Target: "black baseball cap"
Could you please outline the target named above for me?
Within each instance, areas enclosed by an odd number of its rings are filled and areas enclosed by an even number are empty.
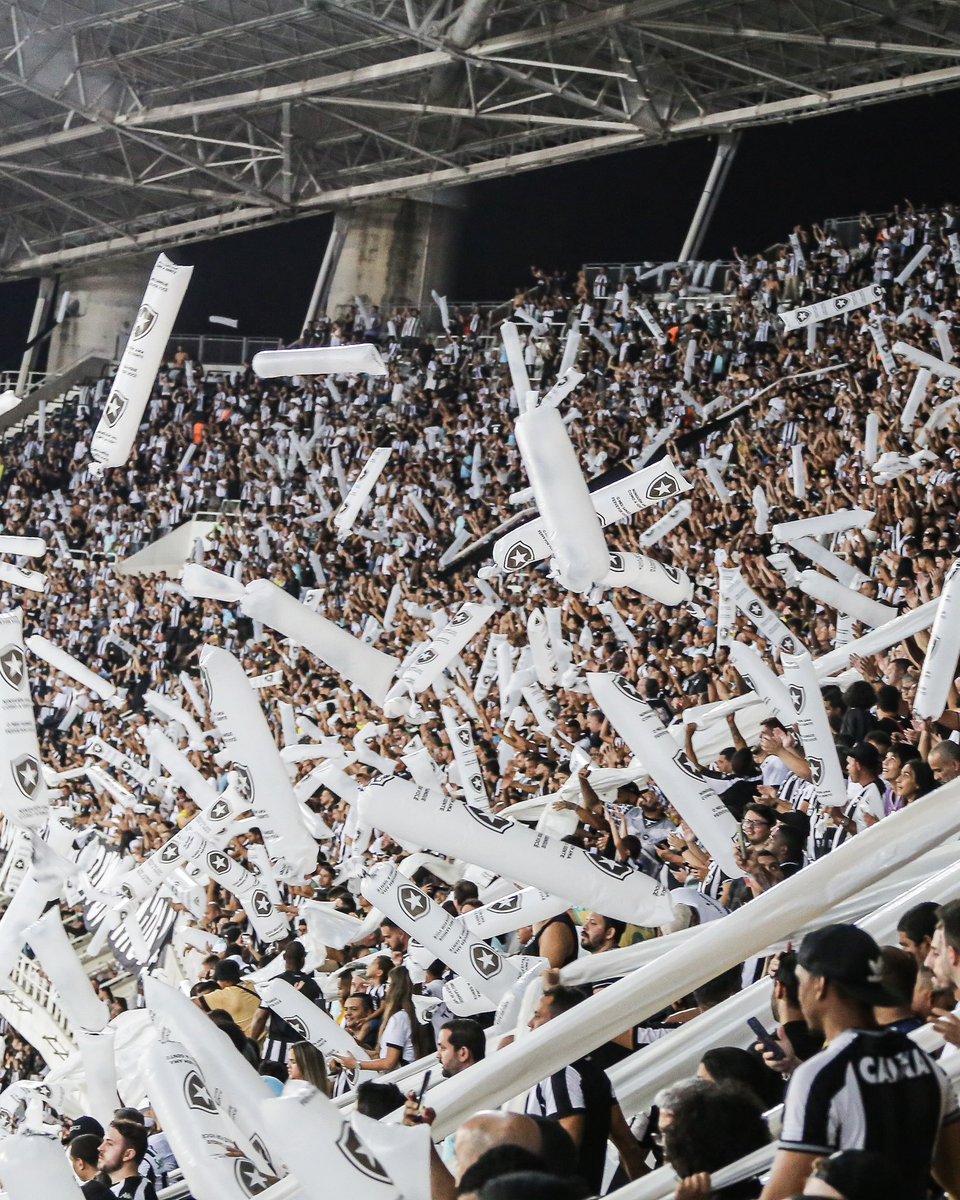
[[[894,1006],[899,1003],[884,986],[882,977],[883,963],[880,948],[871,936],[858,926],[847,924],[834,924],[812,932],[805,936],[799,948],[797,962],[812,975],[830,980],[840,985],[848,994],[866,1004],[878,1006]]]
[[[100,1138],[104,1137],[104,1129],[101,1123],[91,1116],[87,1115],[81,1115],[73,1120],[67,1132],[67,1141],[81,1135],[94,1135]]]
[[[871,742],[860,741],[845,753],[847,757],[852,759],[865,768],[879,774],[882,766],[882,758],[877,748]]]

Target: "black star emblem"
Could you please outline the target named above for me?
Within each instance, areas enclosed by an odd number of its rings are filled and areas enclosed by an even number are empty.
[[[485,979],[491,978],[499,973],[502,969],[503,961],[500,955],[485,944],[481,942],[472,944],[469,954],[472,964],[480,975]]]
[[[217,874],[224,874],[230,869],[230,860],[227,855],[218,851],[208,853],[207,860],[210,869]]]
[[[513,822],[507,819],[469,805],[465,805],[465,809],[470,816],[481,825],[497,833],[502,833],[513,826]]]
[[[789,684],[788,691],[791,701],[798,712],[802,709],[804,702],[805,694],[802,686],[795,684]]]
[[[517,571],[531,564],[534,560],[534,554],[530,546],[523,542],[516,542],[508,550],[504,559],[504,564],[507,571]]]
[[[253,1196],[266,1191],[270,1184],[268,1177],[263,1174],[251,1160],[244,1158],[235,1159],[235,1174],[237,1182],[247,1196]]]
[[[647,489],[647,499],[654,501],[665,499],[676,494],[679,490],[679,486],[675,478],[668,473],[663,473],[653,480]]]
[[[126,406],[126,400],[119,391],[113,390],[108,397],[104,410],[104,415],[108,425],[113,426],[117,424]]]
[[[10,687],[18,690],[24,678],[26,669],[24,652],[18,647],[12,644],[5,647],[0,652],[0,674]]]
[[[37,759],[31,755],[22,755],[10,763],[15,783],[21,792],[28,798],[33,798],[39,789],[42,781],[41,776],[40,765]]]
[[[177,860],[180,856],[179,846],[172,840],[165,844],[160,853],[160,858],[162,862],[169,863]]]
[[[252,800],[254,795],[254,786],[252,774],[249,768],[245,765],[239,764],[235,764],[236,789],[238,794],[242,800],[248,802]]]
[[[132,340],[139,340],[146,336],[154,326],[158,318],[158,314],[154,308],[147,304],[142,304],[140,308],[130,336]]]
[[[337,1142],[337,1147],[353,1166],[367,1176],[385,1183],[392,1182],[387,1172],[373,1154],[361,1141],[352,1126],[345,1123]]]
[[[189,1107],[212,1114],[216,1114],[218,1110],[203,1080],[196,1071],[190,1070],[185,1078],[183,1086],[184,1096]]]
[[[824,772],[824,764],[822,759],[814,757],[808,757],[808,762],[811,773],[811,781],[816,787],[820,784],[823,778]]]
[[[520,906],[520,897],[518,892],[490,904],[490,909],[499,913],[514,913]]]
[[[254,910],[260,917],[266,917],[271,913],[273,906],[269,897],[263,890],[258,890],[253,893],[252,900]]]
[[[405,884],[398,889],[398,901],[404,912],[411,920],[415,921],[426,914],[429,908],[428,901],[422,892],[413,885]]]

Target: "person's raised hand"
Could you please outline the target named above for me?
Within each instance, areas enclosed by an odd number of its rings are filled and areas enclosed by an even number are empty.
[[[949,1045],[960,1046],[960,1018],[951,1011],[934,1007],[928,1020]]]
[[[675,1191],[674,1200],[704,1200],[711,1195],[711,1184],[710,1175],[704,1171],[680,1180]]]

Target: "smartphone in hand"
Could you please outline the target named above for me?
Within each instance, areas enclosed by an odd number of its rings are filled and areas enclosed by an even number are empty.
[[[782,1047],[775,1037],[767,1031],[760,1021],[755,1016],[747,1020],[748,1027],[755,1036],[758,1043],[762,1044],[765,1051],[770,1054],[777,1061],[782,1061],[786,1056]]]

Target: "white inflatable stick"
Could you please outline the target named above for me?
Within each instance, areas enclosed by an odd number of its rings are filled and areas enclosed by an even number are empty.
[[[950,364],[927,353],[908,343],[897,341],[893,347],[894,352],[902,358],[904,358],[933,375],[954,379],[960,379],[960,367]]]
[[[299,644],[330,667],[345,680],[359,688],[376,704],[383,705],[392,678],[399,665],[397,659],[361,642],[339,626],[312,611],[268,580],[257,580],[247,586],[240,607],[244,614],[276,630]]]
[[[560,583],[569,590],[582,593],[602,578],[606,571],[609,560],[603,533],[574,449],[558,412],[551,408],[538,408],[522,414],[514,424],[517,444],[533,490]]]
[[[368,458],[340,507],[334,515],[333,523],[340,537],[346,536],[351,530],[364,504],[386,466],[392,452],[389,447],[383,447],[374,450]]]
[[[737,866],[733,856],[737,822],[720,797],[676,743],[655,712],[627,681],[611,673],[588,673],[587,681],[599,706],[703,845],[727,876],[738,879],[744,873]]]
[[[387,375],[388,371],[378,348],[372,344],[361,343],[330,347],[312,347],[260,352],[254,356],[252,363],[253,371],[262,379],[299,375],[352,374]]]
[[[689,500],[684,499],[672,507],[666,514],[640,534],[638,541],[641,547],[648,548],[656,544],[681,523],[692,515],[693,508]]]
[[[10,555],[32,557],[41,557],[46,553],[47,544],[44,538],[15,535],[0,535],[0,555]]]
[[[884,290],[882,286],[875,284],[839,296],[784,312],[778,314],[783,322],[786,332],[803,327],[809,322],[819,322],[884,300]]]
[[[938,720],[947,706],[950,689],[953,683],[960,651],[960,558],[948,570],[940,596],[913,704],[915,715],[921,719]]]
[[[513,880],[535,886],[605,914],[642,925],[657,926],[671,919],[672,907],[668,891],[643,874],[611,861],[595,859],[579,848],[547,838],[499,816],[495,816],[397,778],[376,780],[361,791],[358,802],[362,823],[381,830],[402,841],[428,846],[439,853],[459,858]]]
[[[837,807],[845,808],[847,802],[846,787],[813,663],[808,653],[804,651],[798,654],[780,654],[784,681],[797,716],[796,727],[811,773],[811,781],[821,808]]]
[[[688,603],[693,597],[693,581],[677,568],[662,563],[644,555],[611,551],[609,569],[602,582],[609,587],[628,587],[660,603],[674,605]]]
[[[860,509],[841,509],[825,515],[784,522],[773,525],[770,532],[775,541],[792,543],[801,537],[817,538],[824,535],[842,532],[854,528],[864,528],[869,525],[875,515],[872,511]]]
[[[856,620],[875,628],[886,624],[898,615],[896,609],[883,605],[856,591],[812,569],[801,571],[799,585],[803,592],[819,602],[837,610],[851,614]]]
[[[813,538],[812,537],[791,537],[789,544],[798,552],[831,574],[847,588],[855,589],[867,579],[856,567],[844,561]],[[797,580],[791,583],[791,587],[801,578],[797,573]]]
[[[791,448],[791,470],[793,494],[797,500],[802,501],[806,498],[806,482],[803,458],[803,445],[797,441]]]
[[[489,808],[489,800],[475,747],[472,728],[468,720],[460,721],[455,711],[448,704],[441,704],[441,712],[445,729],[448,736],[458,770],[465,799],[468,804],[481,808]]]
[[[257,984],[257,990],[261,1001],[282,1019],[292,1026],[298,1035],[315,1046],[327,1057],[342,1054],[349,1054],[360,1060],[368,1060],[370,1056],[351,1036],[343,1026],[339,1025],[321,1008],[305,997],[302,992],[285,980],[274,978]]]
[[[0,780],[0,810],[6,818],[23,829],[39,829],[46,821],[49,804],[47,786],[42,773],[23,637],[21,613],[18,609],[0,616]]]
[[[6,1197],[11,1200],[81,1200],[83,1193],[58,1138],[51,1135],[36,1133],[28,1129],[23,1129],[12,1135],[0,1139],[0,1176]]]
[[[23,930],[23,938],[31,947],[59,997],[62,1010],[72,1025],[91,1032],[100,1032],[107,1026],[109,1013],[105,1004],[97,998],[86,970],[81,963],[63,928],[59,906],[49,909],[41,918]]]
[[[91,454],[100,472],[105,467],[120,467],[127,461],[157,376],[171,331],[193,271],[192,267],[178,266],[161,254],[156,261],[91,443]]]
[[[215,572],[197,563],[189,563],[184,566],[181,578],[181,586],[184,592],[192,598],[208,598],[230,603],[240,600],[244,594],[244,587],[235,578]]]

